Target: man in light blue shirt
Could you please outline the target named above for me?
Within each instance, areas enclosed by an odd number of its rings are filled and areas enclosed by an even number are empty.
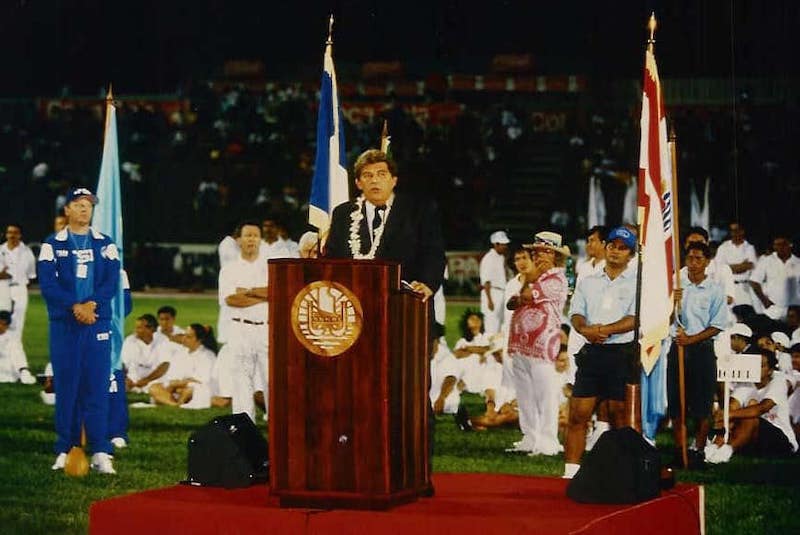
[[[606,242],[606,264],[603,270],[581,279],[574,293],[569,314],[573,328],[588,341],[575,356],[577,371],[570,406],[570,418],[565,447],[565,478],[572,478],[579,468],[580,459],[586,443],[586,428],[598,401],[607,400],[610,414],[615,427],[622,427],[626,424],[624,407],[626,383],[635,383],[638,377],[633,340],[635,320],[636,270],[628,269],[630,260],[635,256],[636,238],[626,227],[617,227],[608,234]]]
[[[708,419],[711,413],[716,384],[716,358],[713,348],[713,337],[726,327],[728,319],[725,291],[722,286],[707,276],[706,271],[711,255],[707,245],[697,242],[688,244],[685,258],[686,270],[681,272],[681,290],[676,293],[676,301],[680,299],[680,311],[668,362],[668,391],[669,413],[672,418],[676,444],[680,444],[681,427],[687,423],[681,420],[679,393],[679,377],[677,347],[682,346],[685,352],[685,364],[684,368],[685,386],[686,415],[694,421],[696,446],[701,452],[704,447],[708,433]]]

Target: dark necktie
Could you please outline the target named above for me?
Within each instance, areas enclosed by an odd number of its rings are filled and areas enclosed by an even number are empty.
[[[386,206],[384,205],[382,206],[376,206],[375,213],[372,223],[372,234],[374,239],[377,228],[379,228],[383,220],[383,216]]]

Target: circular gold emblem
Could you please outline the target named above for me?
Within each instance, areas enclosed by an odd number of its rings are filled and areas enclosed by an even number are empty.
[[[346,286],[330,281],[316,281],[305,286],[297,295],[292,304],[291,317],[292,327],[296,337],[308,350],[319,356],[332,357],[339,355],[351,347],[356,341],[361,333],[363,321],[363,311],[358,299]]]

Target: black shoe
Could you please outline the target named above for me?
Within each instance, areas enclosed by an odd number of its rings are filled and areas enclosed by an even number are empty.
[[[473,429],[466,409],[463,405],[459,405],[459,407],[454,417],[455,422],[459,429],[464,432],[473,431]]]
[[[707,467],[705,461],[705,456],[703,451],[693,450],[688,450],[688,468],[691,470],[705,470]]]

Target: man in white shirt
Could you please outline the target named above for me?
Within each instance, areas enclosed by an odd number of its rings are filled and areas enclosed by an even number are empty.
[[[737,222],[732,222],[729,227],[730,233],[730,239],[722,243],[718,248],[715,259],[718,263],[728,265],[732,271],[735,284],[735,293],[733,305],[751,305],[759,312],[760,308],[753,297],[749,283],[751,273],[756,264],[757,258],[755,248],[745,240],[745,234],[744,227]]]
[[[219,303],[231,307],[232,320],[230,338],[227,344],[233,364],[232,369],[233,388],[232,397],[232,413],[246,412],[255,422],[255,407],[253,396],[256,391],[263,391],[265,405],[268,405],[268,332],[267,321],[268,307],[267,303],[268,281],[267,263],[265,258],[259,254],[259,246],[262,238],[260,225],[253,222],[245,222],[240,227],[239,243],[241,251],[240,258],[222,268],[219,275]]]
[[[164,336],[156,336],[157,320],[152,314],[144,314],[136,319],[134,333],[126,337],[121,348],[121,358],[127,373],[126,378],[126,387],[128,391],[135,391],[146,392],[150,383],[162,377],[169,368],[172,349],[172,343]]]
[[[482,257],[479,267],[481,290],[480,298],[481,306],[481,312],[484,317],[484,323],[485,333],[490,336],[500,331],[505,307],[503,301],[507,281],[506,260],[506,254],[510,240],[504,231],[495,231],[490,237],[491,249]]]
[[[159,325],[157,331],[158,333],[167,337],[171,342],[180,344],[185,333],[185,329],[175,324],[177,313],[176,309],[168,304],[159,308],[157,312],[157,320]]]
[[[608,230],[606,227],[598,225],[591,228],[586,235],[586,257],[578,261],[575,266],[576,278],[576,284],[585,276],[602,271],[605,264],[605,241]]]
[[[36,261],[30,249],[21,241],[22,235],[22,228],[16,224],[9,224],[6,228],[6,242],[0,245],[0,284],[7,285],[12,315],[10,330],[22,339],[28,301],[28,294],[27,287],[30,280],[36,278]]]
[[[299,249],[296,243],[289,239],[284,225],[278,218],[272,217],[267,217],[262,222],[261,230],[263,237],[263,241],[260,245],[260,254],[267,259],[274,258],[299,258]]]
[[[800,258],[792,254],[792,245],[787,237],[779,235],[773,239],[773,253],[761,258],[750,276],[750,283],[754,293],[764,308],[764,313],[772,319],[781,321],[785,320],[788,306],[800,304]]]

